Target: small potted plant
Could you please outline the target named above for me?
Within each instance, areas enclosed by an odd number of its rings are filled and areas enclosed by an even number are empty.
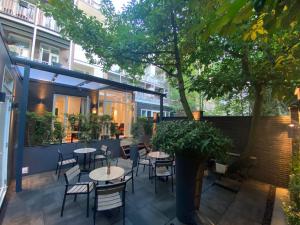
[[[229,160],[229,156],[226,152],[225,154],[219,156],[216,160],[216,173],[223,174],[225,174],[227,172]]]
[[[119,129],[117,127],[115,123],[111,123],[110,129],[112,137],[114,134],[117,140],[118,138],[119,140],[119,137],[121,133]]]

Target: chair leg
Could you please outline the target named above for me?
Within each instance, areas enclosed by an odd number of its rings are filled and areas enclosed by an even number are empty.
[[[143,173],[145,170],[145,166],[147,165],[144,165],[143,169]]]
[[[88,192],[87,197],[87,217],[89,217],[89,196],[90,194]]]
[[[96,217],[96,208],[94,208],[93,217],[94,225],[95,225]],[[94,205],[94,207],[95,207],[95,206]]]
[[[134,192],[134,178],[133,177],[134,177],[132,173],[132,192],[133,194]]]
[[[77,199],[77,194],[75,194],[74,197],[74,203]]]
[[[154,176],[155,188],[155,193],[157,193],[156,182],[156,176]]]
[[[172,192],[174,192],[173,183],[173,174],[171,177],[172,188]]]
[[[61,218],[63,216],[64,206],[65,206],[66,194],[64,194],[64,196],[61,210]]]
[[[125,204],[123,207],[123,211],[122,209],[123,213],[123,225],[125,225]]]
[[[138,176],[138,174],[139,164],[137,165],[136,176]]]
[[[62,168],[61,164],[59,167],[58,176],[58,180],[59,180],[61,172],[61,166]]]
[[[59,165],[57,164],[56,170],[55,174],[57,174]]]

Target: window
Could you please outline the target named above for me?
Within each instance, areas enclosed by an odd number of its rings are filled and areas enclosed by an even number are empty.
[[[89,112],[89,98],[87,97],[80,97],[61,95],[55,94],[54,97],[53,108],[53,112],[54,116],[56,116],[58,121],[62,123],[64,127],[66,132],[66,136],[65,140],[66,142],[70,142],[72,136],[69,124],[68,125],[67,115],[69,114],[73,114],[77,115],[80,114],[87,115]]]
[[[23,37],[12,34],[8,34],[8,39],[11,44],[8,45],[9,49],[10,52],[14,55],[25,58],[30,58],[31,48],[31,40]]]
[[[147,115],[147,110],[142,109],[141,112],[140,116],[142,117],[146,117]]]
[[[41,61],[50,65],[54,64],[59,63],[59,49],[42,44],[41,43],[40,52],[40,59]]]

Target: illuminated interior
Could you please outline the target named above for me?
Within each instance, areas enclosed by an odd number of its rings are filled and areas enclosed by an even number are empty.
[[[61,95],[54,95],[54,114],[57,118],[57,120],[63,124],[66,132],[65,142],[69,142],[78,141],[78,139],[77,135],[78,131],[74,130],[71,129],[68,122],[67,115],[70,114],[76,114],[74,115],[82,114],[86,115],[88,112],[88,105],[89,99],[80,97]]]
[[[135,109],[133,101],[133,97],[132,93],[116,91],[114,90],[102,90],[100,91],[99,92],[99,107],[98,114],[101,115],[110,115],[120,131],[122,136],[129,137],[130,135],[131,125],[134,120],[134,115],[135,115],[134,111]]]

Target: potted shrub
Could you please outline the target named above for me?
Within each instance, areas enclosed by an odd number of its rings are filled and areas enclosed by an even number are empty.
[[[228,167],[229,157],[227,153],[223,154],[219,154],[218,158],[216,160],[216,173],[223,174],[225,174],[227,171]]]
[[[206,161],[209,157],[216,157],[225,154],[227,150],[231,148],[232,144],[231,140],[222,135],[220,131],[207,122],[188,121],[183,120],[181,121],[166,121],[158,123],[156,132],[152,139],[152,144],[157,148],[176,156],[176,214],[179,221],[185,224],[196,224],[199,219],[197,211],[200,206],[200,201],[203,175]]]
[[[110,130],[112,136],[114,136],[115,134],[116,139],[119,139],[119,137],[121,133],[119,129],[118,128],[115,123],[111,123]]]

